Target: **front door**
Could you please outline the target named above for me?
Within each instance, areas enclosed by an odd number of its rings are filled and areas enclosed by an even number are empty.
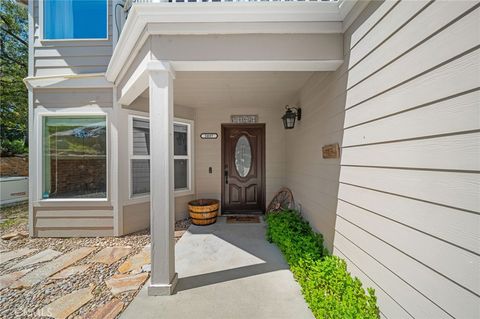
[[[242,213],[243,212],[264,212],[265,203],[265,124],[222,124],[222,165],[223,169],[222,180],[222,212]]]

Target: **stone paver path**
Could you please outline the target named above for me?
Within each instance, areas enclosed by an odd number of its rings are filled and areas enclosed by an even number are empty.
[[[86,318],[91,319],[112,319],[116,318],[119,313],[123,310],[124,304],[124,303],[117,299],[112,300],[106,304],[94,310],[87,314]]]
[[[2,264],[13,259],[28,255],[29,254],[34,252],[38,250],[35,249],[23,248],[24,249],[20,249],[12,251],[1,253],[0,254],[0,264]]]
[[[87,264],[88,265],[84,265],[72,266],[67,268],[57,273],[50,278],[52,279],[64,279],[69,277],[83,272],[89,268],[91,266]]]
[[[40,252],[10,267],[10,269],[15,269],[27,266],[34,265],[38,263],[49,261],[57,257],[63,253],[51,249],[47,249],[45,250]]]
[[[4,275],[0,276],[0,290],[10,286],[12,284],[17,280],[22,277],[32,269],[25,269],[27,270],[23,270],[14,272]]]
[[[60,298],[39,310],[38,315],[51,317],[57,319],[62,319],[66,318],[82,306],[91,300],[93,297],[92,293],[93,287],[89,287],[75,291]]]
[[[124,274],[120,274],[114,275],[106,281],[107,286],[110,288],[113,295],[116,295],[123,292],[137,289],[145,282],[149,275],[148,273],[142,273],[134,275]]]
[[[123,247],[108,247],[103,249],[99,252],[92,258],[90,262],[95,262],[102,263],[108,265],[110,265],[121,259],[129,254],[131,250],[131,247],[127,246]]]
[[[150,263],[151,246],[147,246],[143,248],[141,252],[133,256],[128,259],[121,265],[120,266],[118,270],[121,273],[127,273],[132,271],[137,272],[135,273],[141,272],[143,266]]]
[[[14,283],[10,288],[14,288],[30,287],[38,283],[54,274],[71,265],[88,255],[96,249],[92,247],[83,247],[67,253],[60,257],[37,269],[36,269]]]

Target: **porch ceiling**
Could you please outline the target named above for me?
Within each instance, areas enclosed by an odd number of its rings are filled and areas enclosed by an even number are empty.
[[[174,103],[195,108],[214,107],[282,107],[288,103],[292,103],[301,89],[314,72],[177,72],[174,84]],[[148,90],[142,94],[142,97],[148,98]],[[321,72],[326,75],[328,72]]]

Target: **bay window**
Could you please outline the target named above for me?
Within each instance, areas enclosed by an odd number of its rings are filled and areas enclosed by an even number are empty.
[[[42,164],[43,184],[41,197],[45,199],[88,198],[106,198],[107,192],[107,147],[106,116],[44,116],[42,125],[43,133],[42,153],[43,159]]]
[[[49,40],[63,40],[86,39],[107,39],[108,35],[107,28],[108,0],[43,0],[43,38]]]

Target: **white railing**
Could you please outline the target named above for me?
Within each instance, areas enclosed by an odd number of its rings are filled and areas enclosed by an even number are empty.
[[[204,3],[213,2],[337,2],[340,0],[133,0],[134,3],[151,3],[172,2],[176,3],[193,2],[200,2]]]

